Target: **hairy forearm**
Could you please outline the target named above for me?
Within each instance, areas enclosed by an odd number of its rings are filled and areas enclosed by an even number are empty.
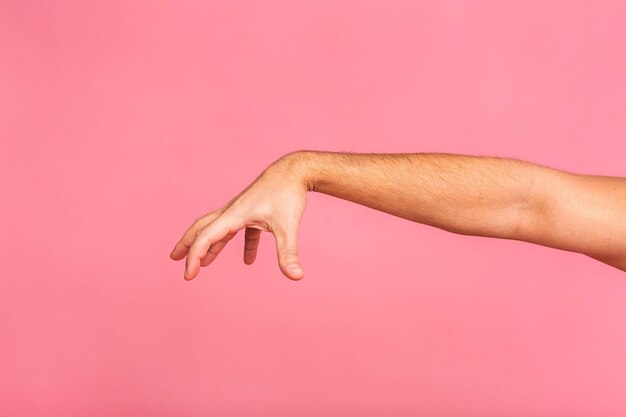
[[[549,169],[536,165],[512,159],[448,154],[408,153],[348,153],[317,151],[301,151],[292,155],[299,167],[308,190],[323,193],[347,200],[403,218],[440,228],[454,233],[509,238],[516,238],[519,231],[521,213],[530,208],[532,204],[530,197],[538,177]]]
[[[622,269],[626,268],[624,264],[624,246],[626,231],[622,220],[626,207],[626,179],[572,174],[529,162],[506,158],[433,153],[349,153],[306,150],[292,153],[284,157],[297,171],[308,191],[327,194],[410,220],[460,234],[522,240],[551,247],[583,253]]]

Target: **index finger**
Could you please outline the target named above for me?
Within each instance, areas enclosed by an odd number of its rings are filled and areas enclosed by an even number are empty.
[[[212,244],[218,242],[223,239],[228,235],[236,232],[244,227],[244,224],[231,215],[225,214],[218,217],[198,232],[188,251],[187,255],[185,273],[185,280],[192,280],[199,272],[201,265],[201,259],[205,257]]]
[[[176,243],[174,248],[170,254],[170,258],[174,260],[180,260],[184,258],[187,253],[199,230],[200,230],[210,223],[220,214],[220,210],[216,210],[196,219],[192,224],[185,232],[179,241]]]

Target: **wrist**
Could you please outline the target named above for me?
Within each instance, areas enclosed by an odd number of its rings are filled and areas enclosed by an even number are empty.
[[[315,173],[315,151],[303,150],[287,153],[278,160],[285,165],[288,173],[293,179],[304,187],[306,191],[315,191],[316,178]]]

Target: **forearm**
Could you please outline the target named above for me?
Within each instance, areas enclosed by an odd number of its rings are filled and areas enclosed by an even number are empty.
[[[406,219],[440,228],[454,233],[505,238],[520,238],[520,220],[533,204],[532,196],[534,186],[541,176],[553,170],[526,162],[509,159],[447,154],[398,153],[392,154],[362,154],[314,151],[301,151],[291,155],[302,176],[308,190],[323,193],[347,200]]]
[[[626,178],[575,174],[516,159],[447,154],[407,153],[345,153],[307,150],[285,155],[308,191],[319,192],[347,200],[400,217],[460,234],[521,240],[555,248],[582,253],[626,271]]]

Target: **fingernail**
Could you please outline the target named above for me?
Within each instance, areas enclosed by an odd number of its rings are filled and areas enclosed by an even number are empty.
[[[287,267],[288,271],[296,275],[299,275],[303,273],[303,272],[299,264],[295,263],[291,264],[290,263]]]
[[[188,272],[187,267],[185,267],[184,278],[185,279],[187,279]]]

